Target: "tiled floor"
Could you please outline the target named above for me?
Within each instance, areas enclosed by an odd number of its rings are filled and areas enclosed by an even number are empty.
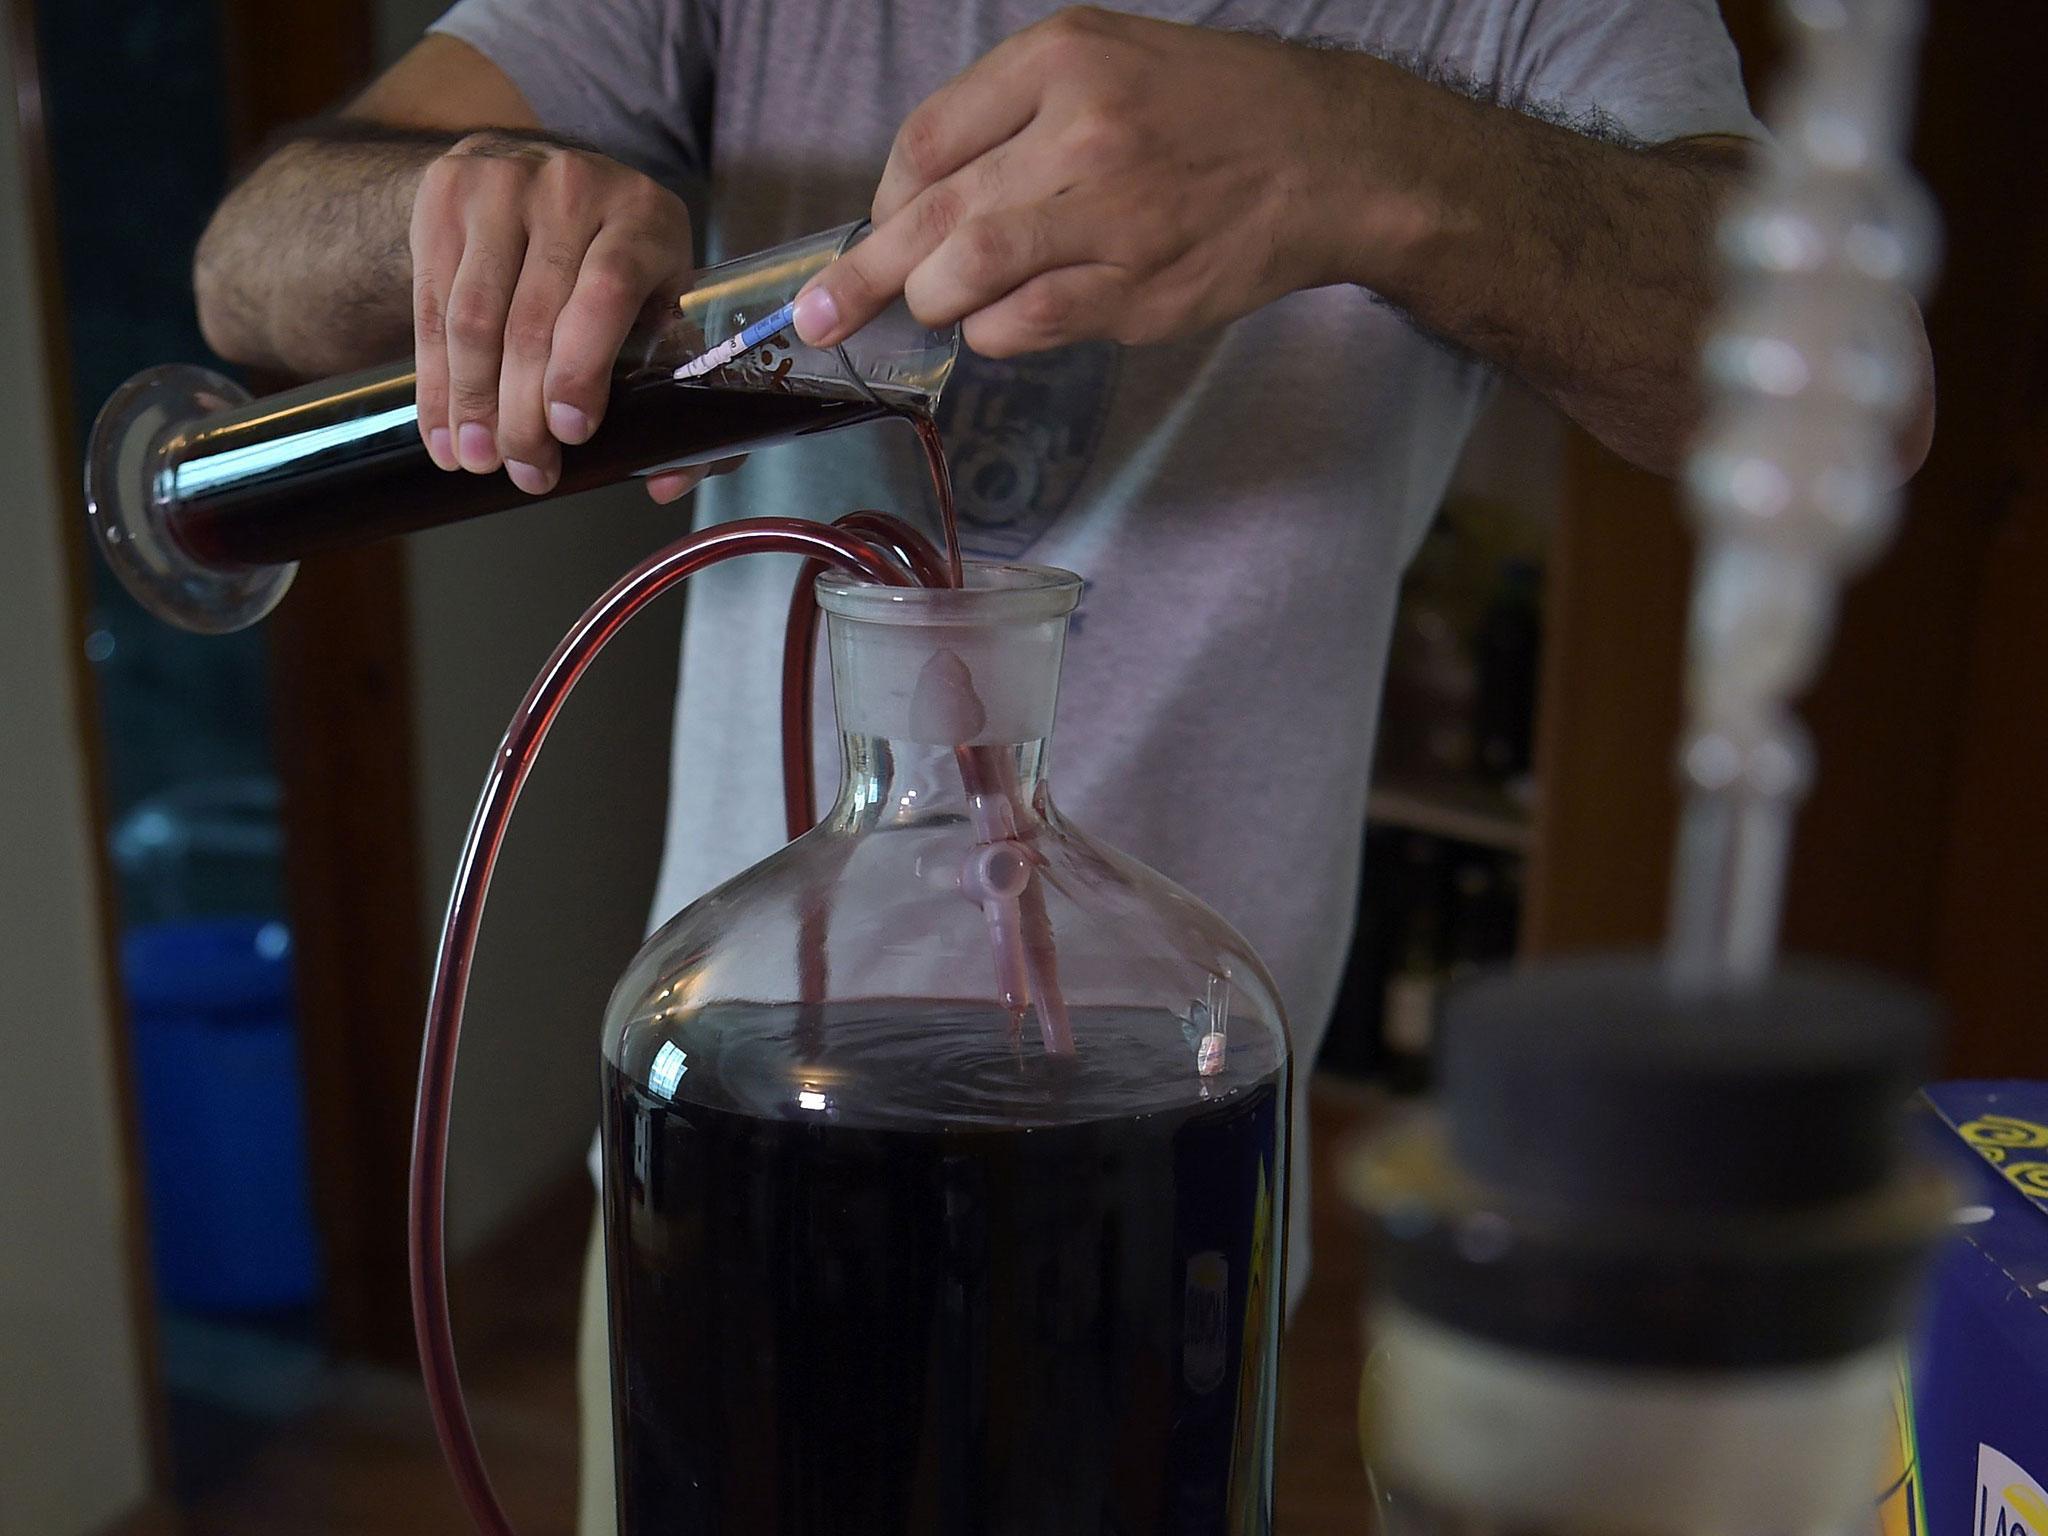
[[[503,1501],[523,1536],[572,1536],[576,1464],[573,1321],[589,1212],[587,1191],[572,1182],[508,1238],[470,1265],[455,1283],[458,1330],[473,1413]],[[442,1468],[415,1379],[401,1372],[353,1367],[334,1372],[320,1403],[277,1435],[191,1512],[189,1530],[195,1536],[454,1536],[469,1529]],[[1365,1480],[1358,1463],[1355,1409],[1360,1360],[1356,1318],[1364,1265],[1359,1236],[1334,1189],[1335,1156],[1367,1111],[1366,1102],[1336,1087],[1317,1090],[1315,1264],[1309,1291],[1289,1331],[1284,1350],[1278,1489],[1279,1524],[1284,1536],[1340,1536],[1369,1529]]]

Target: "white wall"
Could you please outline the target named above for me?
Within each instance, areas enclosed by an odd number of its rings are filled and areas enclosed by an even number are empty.
[[[8,469],[0,484],[0,1536],[71,1536],[100,1529],[145,1499],[149,1473],[138,1307],[127,1256],[127,1191],[100,939],[100,866],[87,799],[77,681],[80,639],[67,603],[67,541],[78,538],[56,488],[74,467],[53,465],[37,277],[30,246],[18,124],[12,110],[0,110],[0,462]],[[0,28],[0,81],[11,80],[10,38]]]
[[[671,599],[622,633],[565,708],[517,813],[487,911],[461,1056],[451,1158],[449,1230],[454,1247],[468,1248],[581,1158],[596,1122],[599,1021],[612,983],[640,942],[651,899],[660,844],[681,603]],[[573,619],[630,564],[687,528],[686,509],[656,509],[629,486],[418,536],[408,549],[422,850],[432,937],[436,937],[447,885],[493,748],[535,672]],[[444,7],[435,0],[378,0],[380,57],[397,58]]]

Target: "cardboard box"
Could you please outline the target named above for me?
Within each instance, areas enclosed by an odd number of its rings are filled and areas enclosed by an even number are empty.
[[[1932,1086],[1922,1094],[1930,1135],[1963,1187],[1956,1231],[1936,1261],[1928,1318],[1913,1365],[1909,1410],[1901,1413],[1901,1478],[1886,1494],[1885,1532],[1925,1531],[1925,1536],[2048,1536],[2048,1280],[2048,1082],[1958,1082]]]

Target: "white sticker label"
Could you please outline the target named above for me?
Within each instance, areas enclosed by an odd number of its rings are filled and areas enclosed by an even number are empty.
[[[2009,1457],[1985,1444],[1979,1446],[1974,1536],[2048,1536],[2048,1495],[2039,1481]]]
[[[1223,1382],[1228,1354],[1228,1262],[1220,1252],[1208,1251],[1191,1256],[1186,1270],[1183,1322],[1183,1374],[1188,1389],[1199,1394],[1213,1391]]]

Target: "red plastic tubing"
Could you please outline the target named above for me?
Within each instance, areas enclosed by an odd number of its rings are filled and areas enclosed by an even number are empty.
[[[498,751],[466,839],[442,933],[425,1029],[412,1142],[408,1227],[412,1306],[419,1358],[430,1410],[445,1459],[478,1531],[487,1536],[514,1536],[482,1461],[460,1385],[451,1329],[444,1237],[445,1179],[456,1050],[483,906],[507,824],[542,742],[567,695],[607,642],[646,604],[708,565],[747,553],[790,553],[808,557],[790,622],[794,634],[804,610],[802,694],[806,706],[816,621],[811,585],[816,570],[833,565],[890,585],[911,585],[943,570],[929,542],[884,513],[855,513],[835,528],[797,519],[754,519],[726,523],[683,539],[630,571],[588,610],[552,654],[515,714]],[[800,766],[785,787],[794,832],[809,827],[811,811],[808,709],[804,711]],[[795,763],[788,721],[791,661],[785,675],[785,767]],[[794,826],[799,802],[804,825]]]

